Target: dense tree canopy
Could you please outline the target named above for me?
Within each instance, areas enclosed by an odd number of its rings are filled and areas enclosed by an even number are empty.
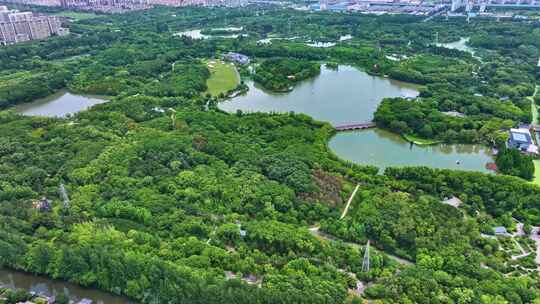
[[[379,176],[375,167],[352,165],[336,158],[326,146],[335,129],[301,114],[225,114],[216,107],[216,98],[205,95],[209,73],[205,60],[233,50],[251,56],[256,64],[254,79],[270,89],[280,90],[319,73],[321,60],[358,66],[370,73],[422,84],[421,97],[411,100],[400,98],[385,100],[375,114],[376,123],[396,132],[453,141],[504,143],[500,130],[531,120],[530,101],[536,76],[534,67],[538,52],[537,29],[530,23],[474,19],[469,23],[439,19],[427,22],[412,16],[376,16],[320,12],[309,14],[287,9],[254,6],[245,9],[205,8],[160,8],[121,15],[107,15],[72,23],[72,36],[0,48],[0,108],[7,108],[66,87],[74,92],[112,95],[111,101],[66,118],[25,117],[8,110],[0,113],[0,266],[36,273],[125,295],[143,303],[344,303],[361,297],[388,303],[532,303],[540,301],[538,274],[520,270],[500,239],[485,237],[496,224],[515,230],[515,219],[530,225],[540,225],[540,188],[513,177],[423,168],[389,168]],[[193,39],[173,34],[196,28],[210,29],[230,26],[243,27],[240,38]],[[482,60],[468,53],[432,46],[435,32],[446,42],[467,34]],[[330,48],[309,47],[303,41],[334,41],[349,33],[354,38]],[[339,219],[345,203],[357,183],[361,186],[345,218]],[[368,239],[371,244],[371,269],[363,272],[362,261]],[[44,196],[52,200],[52,209],[41,209],[32,203]],[[440,201],[456,195],[464,203],[456,209]],[[71,203],[65,205],[58,189],[65,184]],[[302,38],[274,40],[267,46],[256,42],[267,37]],[[13,293],[11,301],[26,300],[24,294]],[[362,293],[357,290],[359,280],[368,287]],[[462,112],[463,116],[452,116],[442,112]]]

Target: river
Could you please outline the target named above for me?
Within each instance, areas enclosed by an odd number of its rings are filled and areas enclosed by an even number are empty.
[[[97,104],[104,103],[108,101],[105,97],[89,95],[75,95],[65,90],[61,90],[54,94],[44,98],[38,99],[32,102],[20,104],[14,107],[13,110],[18,113],[29,116],[61,117],[65,117],[69,114],[73,114],[87,109]]]
[[[0,269],[0,287],[3,287],[13,289],[22,289],[42,295],[49,296],[57,295],[63,293],[72,301],[76,302],[85,299],[90,299],[95,304],[126,304],[135,303],[124,297],[119,296],[104,292],[94,289],[84,288],[77,285],[62,281],[55,280],[43,277],[16,271]]]
[[[327,69],[324,65],[319,76],[311,80],[300,83],[290,93],[274,93],[265,91],[251,81],[246,82],[250,89],[246,95],[239,96],[219,104],[220,109],[233,113],[239,110],[246,112],[289,112],[304,113],[318,120],[329,122],[334,125],[357,123],[371,121],[374,113],[382,99],[389,97],[414,97],[418,95],[417,86],[370,75],[350,66],[339,66],[338,70]],[[371,129],[363,131],[343,132],[337,134],[329,142],[330,149],[340,158],[360,164],[374,165],[380,168],[391,166],[426,166],[441,168],[487,172],[485,164],[493,161],[486,146],[464,144],[454,145],[441,144],[430,146],[421,146],[411,145],[400,136],[380,129]]]

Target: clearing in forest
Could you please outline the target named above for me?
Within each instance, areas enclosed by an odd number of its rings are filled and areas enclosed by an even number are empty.
[[[85,12],[71,12],[63,11],[53,14],[56,16],[65,17],[73,19],[76,21],[84,20],[89,19],[95,18],[99,16],[99,15],[93,13]]]
[[[207,93],[209,93],[213,96],[217,96],[221,93],[225,93],[232,89],[236,88],[239,83],[239,78],[236,69],[233,64],[227,63],[220,60],[210,60],[206,62],[207,66],[211,73],[210,77],[207,81]]]

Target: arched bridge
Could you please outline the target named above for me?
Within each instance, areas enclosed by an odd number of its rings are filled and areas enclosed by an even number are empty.
[[[353,124],[339,125],[334,127],[338,131],[340,131],[357,130],[362,129],[367,129],[376,127],[376,123],[371,121],[369,122]]]

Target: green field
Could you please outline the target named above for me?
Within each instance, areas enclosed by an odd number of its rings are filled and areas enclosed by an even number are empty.
[[[213,96],[217,96],[221,93],[225,93],[230,90],[236,88],[239,83],[239,78],[235,67],[231,64],[229,64],[219,60],[210,60],[206,63],[211,73],[211,77],[207,80],[207,84],[208,88],[207,93],[209,93]]]
[[[91,13],[73,12],[69,11],[65,11],[63,12],[56,13],[53,15],[60,16],[70,18],[71,18],[77,21],[82,20],[94,18],[99,16],[98,15]]]

